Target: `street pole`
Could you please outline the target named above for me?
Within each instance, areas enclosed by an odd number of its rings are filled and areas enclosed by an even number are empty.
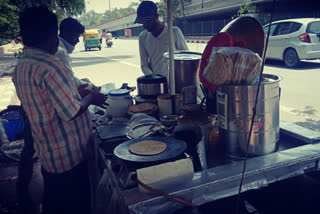
[[[168,13],[167,20],[168,24],[169,40],[169,68],[168,70],[169,74],[170,90],[171,100],[172,114],[176,114],[175,109],[176,111],[175,104],[176,104],[175,101],[176,96],[175,89],[175,84],[174,57],[174,49],[175,51],[174,44],[174,40],[172,26],[173,28],[173,21],[172,4],[172,0],[167,0],[167,15]]]

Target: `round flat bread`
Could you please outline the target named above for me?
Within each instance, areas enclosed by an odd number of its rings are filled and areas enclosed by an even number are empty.
[[[152,103],[140,103],[142,104],[132,105],[129,107],[129,111],[133,113],[140,113],[151,112],[155,110],[156,110],[157,107],[158,106]]]
[[[134,154],[141,155],[156,155],[161,153],[166,150],[167,146],[166,143],[160,141],[150,140],[144,140],[137,143],[131,144],[129,147],[129,151]]]

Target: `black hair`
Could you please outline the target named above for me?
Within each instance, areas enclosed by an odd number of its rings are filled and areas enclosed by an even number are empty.
[[[36,7],[28,8],[21,13],[19,17],[20,33],[22,37],[23,43],[27,46],[34,47],[47,40],[49,36],[52,36],[53,34],[57,34],[58,30],[57,18],[55,14],[46,7],[40,6],[42,7]]]
[[[69,17],[64,19],[63,19],[60,24],[60,34],[68,33],[72,33],[83,34],[85,30],[85,27],[76,19]]]

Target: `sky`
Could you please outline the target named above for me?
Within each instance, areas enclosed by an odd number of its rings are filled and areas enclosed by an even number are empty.
[[[131,2],[139,2],[139,0],[85,0],[86,6],[86,10],[87,12],[91,10],[93,10],[98,13],[102,13],[106,11],[104,10],[109,10],[109,3],[110,1],[111,9],[116,8],[127,8]],[[154,2],[158,2],[161,0],[154,0]]]

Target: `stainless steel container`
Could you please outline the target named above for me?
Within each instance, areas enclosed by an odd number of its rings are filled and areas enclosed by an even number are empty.
[[[156,74],[152,74],[150,75],[145,75],[138,78],[137,81],[138,95],[142,97],[143,98],[156,98],[158,95],[167,93],[168,91],[167,82],[165,77],[161,75]]]
[[[246,146],[249,134],[255,100],[256,92],[258,88],[257,85],[223,85],[218,87],[217,88],[217,106],[219,126],[219,133],[223,144],[224,144],[227,155],[232,158],[241,159],[245,157]],[[268,154],[277,150],[278,149],[279,133],[279,105],[280,93],[279,82],[281,78],[275,75],[263,74],[263,81],[259,93],[255,118],[251,137],[248,152],[251,156]]]
[[[200,53],[188,51],[175,51],[174,54],[174,61],[175,83],[175,87],[176,93],[183,93],[183,88],[185,87],[192,86],[197,87],[197,72],[199,67],[202,54]],[[163,56],[168,59],[169,59],[169,54],[167,51]]]

